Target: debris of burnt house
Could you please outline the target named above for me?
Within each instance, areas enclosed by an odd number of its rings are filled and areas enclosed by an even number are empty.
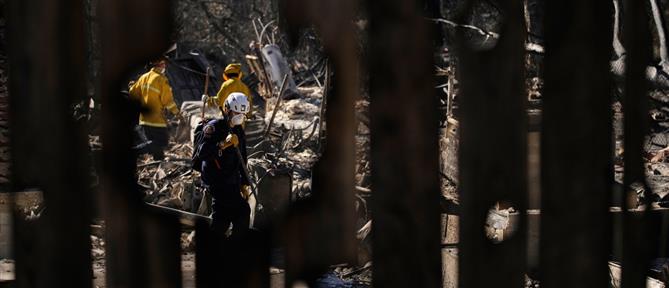
[[[194,49],[189,49],[178,43],[172,46],[165,54],[169,60],[169,64],[166,73],[171,85],[174,99],[179,107],[186,101],[200,101],[203,91],[207,69],[211,69],[210,72],[209,86],[208,90],[214,93],[218,91],[222,82],[222,72],[225,64],[221,63],[213,63],[209,61],[204,53]]]
[[[193,148],[192,129],[204,118],[220,117],[219,107],[205,107],[200,96],[218,91],[224,60],[241,63],[258,109],[246,124],[249,175],[256,192],[248,201],[253,229],[240,251],[246,252],[238,282],[243,287],[637,287],[666,287],[669,280],[667,234],[669,187],[668,98],[661,80],[666,58],[660,26],[665,0],[591,3],[577,0],[554,2],[536,0],[492,1],[453,0],[431,1],[425,5],[399,1],[368,1],[362,16],[355,0],[281,1],[277,7],[281,14],[264,23],[257,17],[270,2],[184,1],[121,0],[99,2],[101,72],[95,105],[86,105],[90,93],[77,84],[87,67],[83,56],[82,1],[8,1],[9,58],[0,50],[0,187],[12,193],[0,193],[0,259],[0,283],[0,287],[215,287],[222,267],[210,225],[210,198],[190,162]],[[170,139],[164,160],[138,155],[133,136],[135,109],[120,92],[128,68],[166,52],[171,60],[167,74],[185,121],[169,120]],[[185,12],[201,29],[191,34],[201,37],[211,28],[226,37],[203,39],[212,49],[173,39],[172,12],[192,4],[206,16],[205,21]],[[307,29],[317,37],[320,47],[307,59],[292,53]],[[84,130],[80,124],[95,122],[99,119],[99,127]],[[225,28],[243,17],[245,27]],[[8,139],[6,126],[20,132]],[[3,173],[9,158],[13,173]],[[5,143],[11,143],[12,159],[8,157]],[[0,16],[0,36],[6,27]]]

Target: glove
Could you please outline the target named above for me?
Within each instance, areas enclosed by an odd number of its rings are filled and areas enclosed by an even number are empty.
[[[204,94],[202,96],[202,102],[206,104],[208,103],[210,97],[208,95]]]
[[[203,125],[203,126],[207,124],[207,123],[211,121],[211,119],[206,117],[202,119],[200,119],[200,122],[199,120],[198,125]]]
[[[180,111],[179,114],[179,118],[184,120],[185,122],[187,118],[188,119],[191,117],[184,111]]]
[[[186,125],[188,122],[185,117],[182,114],[178,114],[178,117],[177,115],[180,125]]]
[[[173,113],[174,117],[178,120],[182,122],[185,122],[185,118],[184,117],[181,113],[180,111],[175,112],[177,113]]]
[[[223,150],[231,146],[238,147],[239,145],[239,140],[236,134],[229,134],[226,138],[223,144],[219,145],[220,149]]]
[[[249,185],[243,185],[242,184],[240,193],[243,199],[248,200],[251,194],[251,190]]]

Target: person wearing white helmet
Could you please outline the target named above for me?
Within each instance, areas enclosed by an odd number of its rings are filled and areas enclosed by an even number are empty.
[[[223,118],[213,120],[203,123],[196,128],[193,162],[193,169],[201,172],[201,179],[208,193],[212,194],[212,229],[219,239],[229,239],[231,244],[240,244],[249,230],[250,207],[245,198],[247,198],[250,184],[240,165],[246,165],[247,156],[245,135],[242,124],[249,109],[249,103],[247,97],[242,93],[232,93],[225,102]],[[229,237],[224,236],[232,223],[232,232]],[[241,153],[241,160],[237,154],[237,148]]]
[[[224,112],[230,117],[231,127],[235,125],[242,125],[245,121],[246,115],[250,110],[250,104],[246,95],[242,93],[238,92],[232,92],[228,97],[225,102]]]

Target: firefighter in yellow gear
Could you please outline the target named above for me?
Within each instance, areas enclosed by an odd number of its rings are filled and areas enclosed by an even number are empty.
[[[249,88],[243,83],[241,79],[242,77],[241,64],[237,63],[232,63],[227,66],[224,71],[223,76],[224,82],[221,87],[216,96],[210,98],[210,104],[223,108],[226,100],[231,93],[238,92],[242,93],[247,96],[249,104],[253,107],[252,95]],[[246,116],[250,116],[252,109],[250,109]]]
[[[155,62],[154,67],[148,72],[142,75],[130,88],[129,92],[131,98],[139,101],[144,109],[140,114],[139,119],[139,123],[147,137],[152,143],[147,146],[147,152],[151,154],[155,160],[162,160],[164,157],[164,150],[167,146],[169,137],[167,127],[167,122],[162,110],[169,110],[174,116],[180,116],[177,106],[173,99],[172,90],[165,75],[167,64],[166,59],[163,58]]]

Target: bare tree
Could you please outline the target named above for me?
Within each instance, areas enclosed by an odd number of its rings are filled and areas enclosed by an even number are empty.
[[[530,15],[529,8],[528,0],[524,0],[523,2],[524,14],[524,18],[526,26],[526,30],[528,33],[533,30],[531,30],[531,19]]]
[[[612,0],[613,2],[614,10],[613,43],[612,43],[616,59],[611,62],[611,70],[615,75],[622,76],[624,72],[625,68],[625,55],[626,51],[620,40],[619,34],[621,33],[620,23],[621,13],[620,4],[619,0]]]
[[[619,0],[612,0],[614,7],[614,17],[613,40],[613,46],[615,54],[618,58],[623,57],[626,51],[621,42],[619,37],[620,29],[620,21],[621,13]]]
[[[656,85],[665,88],[669,88],[669,62],[666,43],[666,36],[661,15],[659,6],[656,0],[649,0],[650,2],[652,17],[657,38],[657,43],[659,52],[660,62],[647,68],[647,77]]]
[[[669,88],[669,56],[667,50],[666,36],[661,14],[660,7],[657,0],[649,0],[651,13],[655,32],[657,37],[657,42],[652,44],[657,46],[659,52],[658,55],[660,59],[659,63],[650,63],[646,70],[647,78],[656,85],[663,88]],[[614,12],[613,42],[612,44],[616,59],[611,62],[611,69],[614,74],[621,77],[625,71],[625,65],[624,63],[626,51],[620,40],[619,35],[625,23],[620,23],[621,15],[625,11],[621,8],[621,4],[620,0],[613,0]]]
[[[664,72],[669,71],[669,62],[666,43],[666,38],[662,18],[660,14],[660,10],[658,6],[657,0],[648,0],[650,1],[653,19],[655,26],[655,30],[657,34],[658,40],[659,51],[660,61],[659,65]]]

